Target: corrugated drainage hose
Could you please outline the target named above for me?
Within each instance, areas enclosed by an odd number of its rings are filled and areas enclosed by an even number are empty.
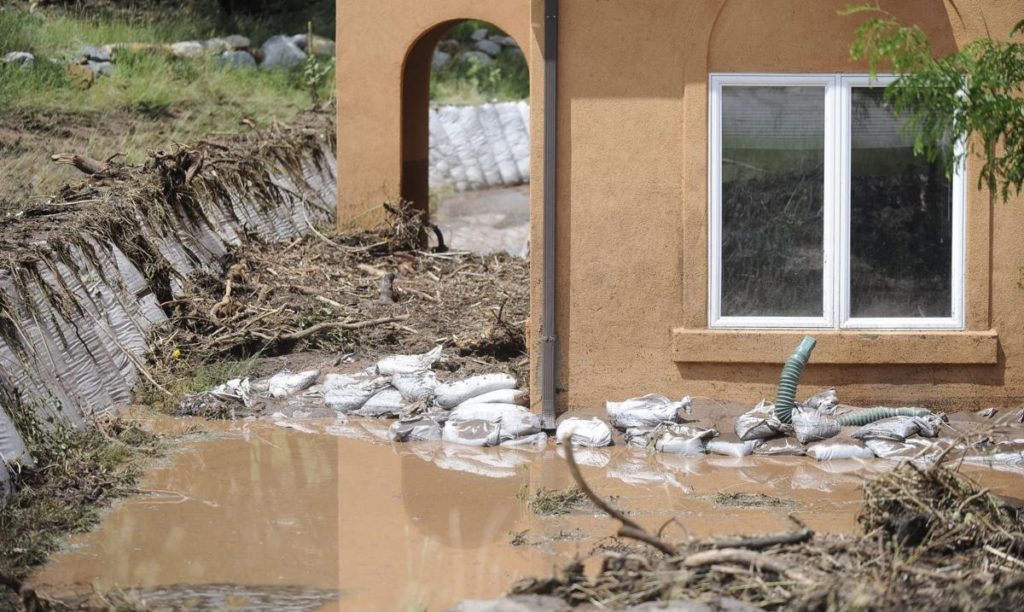
[[[795,404],[796,391],[803,371],[816,344],[816,340],[810,336],[805,336],[795,351],[786,362],[782,370],[775,400],[775,414],[782,423],[792,423],[792,414]]]
[[[917,417],[926,416],[932,414],[929,410],[918,408],[899,408],[877,407],[844,414],[835,420],[840,425],[845,427],[858,426],[863,426],[882,419],[900,416]]]

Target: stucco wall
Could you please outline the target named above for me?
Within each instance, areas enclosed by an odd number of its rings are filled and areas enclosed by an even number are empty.
[[[596,408],[602,401],[648,392],[704,396],[752,402],[773,394],[781,364],[802,333],[708,331],[707,77],[710,72],[864,72],[848,59],[848,46],[862,18],[837,16],[848,0],[723,0],[700,2],[669,0],[562,0],[561,26],[558,213],[558,312],[560,404],[572,408]],[[805,375],[806,392],[834,384],[848,402],[969,406],[1015,403],[1024,397],[1024,309],[1020,309],[1024,198],[990,207],[987,193],[976,191],[978,162],[968,163],[966,332],[919,333],[814,332],[820,346]],[[395,54],[421,31],[463,9],[466,17],[493,10],[488,18],[530,47],[533,80],[533,219],[540,220],[541,108],[542,57],[539,51],[541,2],[389,2],[386,9],[369,0],[340,0],[341,43],[339,145],[341,180],[340,218],[350,218],[380,201],[381,185],[394,187],[398,156],[393,138],[397,104]],[[987,33],[1003,37],[1022,16],[1018,1],[1000,0],[895,0],[881,3],[903,19],[921,24],[941,53]],[[387,25],[394,42],[363,51],[361,43],[363,22],[383,22],[385,12],[397,20]],[[539,326],[540,251],[533,252],[533,330]],[[540,223],[533,223],[532,245],[542,245]],[[533,18],[524,23],[527,4]]]

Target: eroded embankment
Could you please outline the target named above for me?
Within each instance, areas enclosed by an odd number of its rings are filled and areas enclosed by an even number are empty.
[[[188,276],[198,271],[222,274],[232,249],[245,241],[284,241],[332,219],[336,196],[333,128],[322,124],[318,127],[275,130],[220,142],[207,141],[169,153],[155,152],[142,168],[111,165],[76,188],[66,187],[58,198],[26,211],[20,218],[0,224],[0,388],[0,452],[5,465],[31,462],[23,439],[11,418],[15,402],[30,406],[40,420],[82,425],[86,417],[128,403],[140,374],[150,328],[166,320],[165,306],[180,294]],[[0,490],[7,488],[8,471],[0,468]]]

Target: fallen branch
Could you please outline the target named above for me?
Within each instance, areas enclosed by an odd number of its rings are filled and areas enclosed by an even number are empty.
[[[568,463],[571,475],[580,489],[595,506],[622,524],[618,532],[619,536],[641,541],[656,548],[667,555],[674,556],[678,554],[678,548],[649,533],[637,523],[612,506],[593,491],[584,479],[575,460],[573,446],[570,442],[565,445],[566,458]]]
[[[721,564],[732,564],[750,567],[760,571],[766,570],[776,574],[801,581],[806,581],[801,577],[793,574],[781,563],[762,553],[741,549],[720,549],[689,554],[683,561],[683,567],[694,569]]]
[[[51,156],[51,160],[55,162],[73,166],[80,171],[90,176],[106,172],[110,165],[85,156],[74,154],[68,154],[55,154]]]
[[[407,320],[410,315],[399,315],[401,316],[389,317],[352,323],[348,322],[324,322],[296,332],[287,333],[278,337],[278,340],[288,342],[295,342],[306,338],[322,331],[336,329],[351,330]]]

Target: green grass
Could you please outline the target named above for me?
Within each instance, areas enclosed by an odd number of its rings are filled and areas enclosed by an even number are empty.
[[[492,64],[486,67],[471,57],[456,56],[450,63],[441,69],[433,71],[430,86],[431,100],[436,103],[464,105],[473,105],[488,102],[516,101],[527,99],[530,91],[529,72],[524,55],[517,49],[505,48]]]
[[[181,364],[170,371],[160,373],[160,377],[168,394],[163,393],[148,383],[143,384],[137,395],[138,401],[167,413],[175,413],[182,399],[187,395],[201,393],[232,379],[249,377],[257,366],[258,355],[246,359],[226,360],[209,363],[196,363],[183,360]]]

